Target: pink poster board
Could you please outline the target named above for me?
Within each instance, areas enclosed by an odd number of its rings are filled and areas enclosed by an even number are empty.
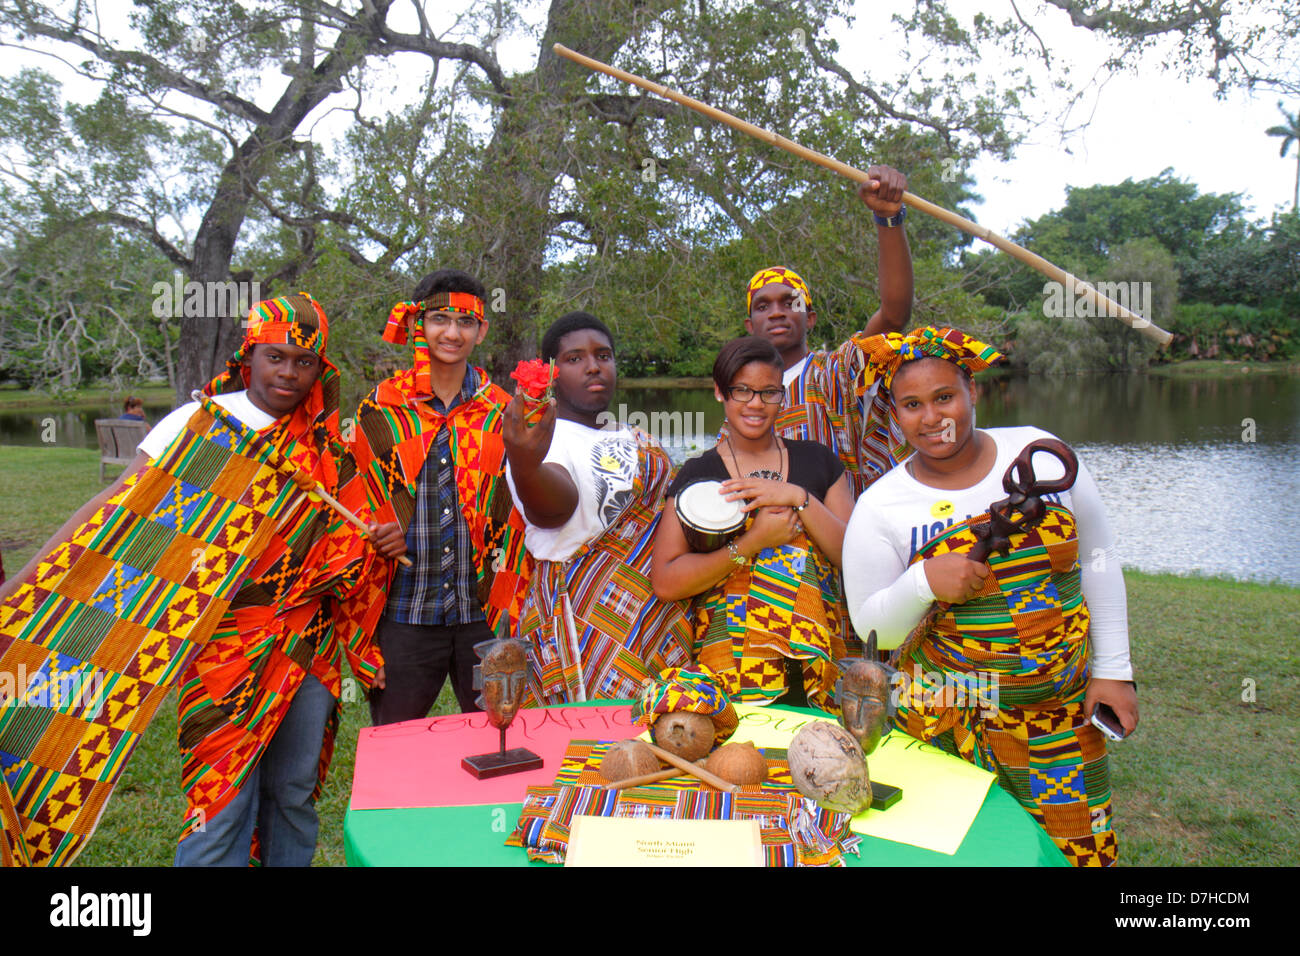
[[[566,747],[572,739],[620,739],[638,736],[645,728],[632,722],[629,704],[601,706],[578,706],[520,710],[506,733],[506,748],[528,748],[543,758],[543,767],[538,770],[478,780],[460,766],[462,757],[497,751],[500,731],[488,724],[485,713],[458,714],[363,729],[359,736],[351,802],[353,810],[420,808],[521,802],[526,786],[552,785]]]

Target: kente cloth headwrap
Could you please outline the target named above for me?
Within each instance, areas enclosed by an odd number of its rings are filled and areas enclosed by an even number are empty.
[[[632,708],[633,721],[647,725],[652,725],[659,715],[674,712],[698,713],[711,717],[715,727],[715,743],[719,745],[725,742],[738,727],[738,717],[718,677],[707,666],[697,665],[692,667],[672,668],[663,671],[657,679],[647,679],[642,686],[639,696]]]
[[[443,292],[433,294],[422,302],[404,301],[397,303],[390,312],[382,337],[386,341],[401,345],[407,341],[407,317],[413,313],[417,315],[425,311],[437,311],[467,314],[482,320],[485,314],[484,303],[482,299],[470,293],[460,292]]]
[[[1003,361],[1005,357],[991,346],[977,340],[954,328],[925,327],[904,334],[887,333],[854,340],[867,356],[867,363],[881,375],[886,388],[891,387],[893,376],[904,363],[924,358],[937,358],[956,364],[971,373],[979,372]]]
[[[245,339],[227,362],[225,371],[212,380],[202,391],[209,396],[247,389],[251,373],[244,363],[256,345],[293,345],[316,352],[321,360],[320,372],[310,391],[284,422],[285,441],[279,442],[283,449],[297,445],[297,454],[291,457],[307,472],[321,471],[316,476],[332,494],[337,490],[338,480],[334,454],[325,452],[332,447],[342,450],[339,426],[339,371],[325,356],[328,333],[328,320],[320,304],[304,291],[293,295],[257,302],[250,311]],[[304,442],[309,434],[313,440]]]
[[[413,301],[404,301],[396,304],[391,310],[381,336],[385,341],[399,345],[406,344],[408,337],[407,317],[413,315],[418,319],[414,324],[414,360],[413,367],[415,388],[418,395],[427,396],[432,394],[430,374],[430,357],[422,321],[418,321],[423,310],[421,304]]]
[[[417,395],[425,396],[432,395],[430,372],[431,361],[423,322],[419,320],[422,313],[427,310],[467,314],[482,320],[484,313],[483,300],[469,293],[457,292],[435,293],[421,303],[410,301],[398,302],[391,311],[381,337],[385,340],[398,345],[405,344],[408,338],[407,317],[413,315],[418,319],[414,324],[414,357],[413,368]]]
[[[784,267],[776,266],[763,269],[758,272],[750,279],[747,291],[746,314],[750,313],[753,295],[761,289],[769,285],[778,284],[784,284],[802,293],[803,302],[807,311],[812,311],[812,305],[810,293],[807,285],[799,275]]]

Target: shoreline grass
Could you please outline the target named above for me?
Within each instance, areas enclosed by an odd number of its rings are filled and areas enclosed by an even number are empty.
[[[159,404],[171,402],[175,393],[171,387],[164,385],[136,385],[117,388],[106,386],[98,386],[79,388],[69,393],[57,394],[10,387],[0,387],[0,411],[34,407],[64,407],[68,408],[89,407],[119,402],[130,394],[141,398],[148,404]]]
[[[137,395],[150,404],[161,404],[173,401],[175,391],[167,385],[151,384],[136,384],[117,388],[106,385],[83,386],[70,393],[56,394],[17,388],[13,385],[0,385],[0,411],[34,407],[89,407],[119,401],[129,394]],[[1216,378],[1270,374],[1300,374],[1300,363],[1287,360],[1264,362],[1246,360],[1186,359],[1166,364],[1154,364],[1135,374],[1147,374],[1159,376],[1193,376]],[[707,388],[713,384],[709,376],[649,376],[620,378],[619,387],[631,389],[662,389]],[[1007,368],[987,370],[980,378],[1012,377],[1023,374]]]
[[[1150,574],[1126,570],[1130,625],[1142,723],[1131,739],[1111,747],[1115,821],[1122,865],[1175,866],[1293,865],[1300,860],[1299,778],[1292,766],[1300,746],[1300,650],[1300,588],[1215,577]],[[144,735],[78,866],[170,865],[185,802],[180,790],[174,691]],[[92,449],[0,447],[0,547],[11,575],[99,486]],[[357,736],[370,719],[364,701],[345,702],[331,771],[318,806],[322,818],[316,865],[344,865],[342,826],[349,796]],[[446,687],[434,713],[454,712],[454,697]]]

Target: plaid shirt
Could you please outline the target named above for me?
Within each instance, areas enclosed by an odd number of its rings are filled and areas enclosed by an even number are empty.
[[[450,428],[440,428],[418,478],[414,515],[405,537],[411,568],[397,564],[386,608],[386,616],[397,623],[439,626],[460,624],[486,620],[477,595],[477,581],[471,537],[460,508],[454,471],[456,466]],[[475,368],[469,366],[459,394],[449,408],[435,395],[429,399],[434,411],[445,416],[454,407],[472,400],[481,385]]]

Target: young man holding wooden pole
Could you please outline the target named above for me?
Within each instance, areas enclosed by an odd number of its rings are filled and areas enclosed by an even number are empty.
[[[786,365],[783,379],[787,392],[787,407],[775,425],[779,434],[786,438],[817,441],[835,450],[848,471],[854,499],[907,452],[901,434],[891,430],[887,405],[878,400],[874,385],[863,378],[867,374],[864,357],[852,338],[832,351],[810,351],[807,339],[817,319],[808,285],[792,270],[779,266],[759,270],[748,284],[745,330],[774,344]],[[905,175],[887,166],[871,166],[868,171],[871,180],[860,185],[858,195],[873,213],[879,244],[878,267],[881,304],[860,334],[866,336],[903,329],[912,313],[913,271],[903,220],[906,215],[901,200],[907,184]]]

